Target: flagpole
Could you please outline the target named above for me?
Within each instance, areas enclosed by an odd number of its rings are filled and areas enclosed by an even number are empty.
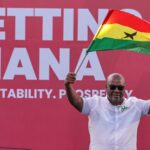
[[[75,71],[76,76],[83,63],[89,52],[90,51],[88,51],[93,43],[93,41],[91,41],[86,51],[86,53],[84,57],[83,58],[83,59],[78,67]]]
[[[94,39],[99,33],[102,29],[102,24],[107,21],[107,20],[110,16],[112,14],[113,10],[112,10],[108,12],[103,22],[99,28],[98,29],[96,33],[93,38]],[[85,59],[89,52],[89,50],[93,43],[93,40],[92,40],[89,45],[87,49],[86,53],[81,63],[77,69],[76,69],[75,73],[77,76],[77,74],[83,63]]]
[[[88,53],[87,51],[82,61],[76,70],[75,72],[76,76],[83,63],[85,59],[88,54]]]
[[[91,41],[86,51],[86,53],[84,57],[83,58],[83,59],[78,67],[75,71],[76,76],[83,63],[89,52],[88,50],[89,50],[93,43],[93,41]]]

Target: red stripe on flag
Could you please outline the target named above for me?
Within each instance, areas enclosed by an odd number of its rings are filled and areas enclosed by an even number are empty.
[[[112,24],[116,23],[126,26],[130,27],[138,31],[143,32],[150,32],[150,23],[144,20],[143,20],[140,18],[126,12],[121,11],[117,10],[110,10],[107,15],[103,23],[104,24]]]

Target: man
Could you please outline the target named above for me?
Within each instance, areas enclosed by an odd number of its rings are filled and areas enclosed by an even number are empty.
[[[139,99],[135,97],[131,97],[127,99],[124,97],[125,83],[125,79],[121,74],[117,73],[110,74],[107,79],[106,89],[107,97],[101,97],[96,95],[92,97],[86,98],[81,98],[75,91],[72,85],[76,79],[76,75],[73,73],[68,73],[65,82],[65,86],[68,98],[71,104],[79,111],[88,116],[89,120],[89,125],[88,123],[89,128],[90,138],[90,150],[136,150],[137,132],[138,125],[141,118],[143,116],[150,113],[150,101],[146,101]]]

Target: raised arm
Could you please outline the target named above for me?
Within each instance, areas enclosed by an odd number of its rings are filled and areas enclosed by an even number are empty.
[[[83,99],[77,94],[72,85],[76,80],[76,74],[71,72],[67,74],[65,81],[65,87],[67,95],[69,101],[77,110],[81,112],[82,111],[83,103]]]

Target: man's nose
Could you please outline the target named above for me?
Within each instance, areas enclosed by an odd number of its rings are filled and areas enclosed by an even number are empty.
[[[116,92],[120,92],[120,91],[117,86],[114,91]]]

